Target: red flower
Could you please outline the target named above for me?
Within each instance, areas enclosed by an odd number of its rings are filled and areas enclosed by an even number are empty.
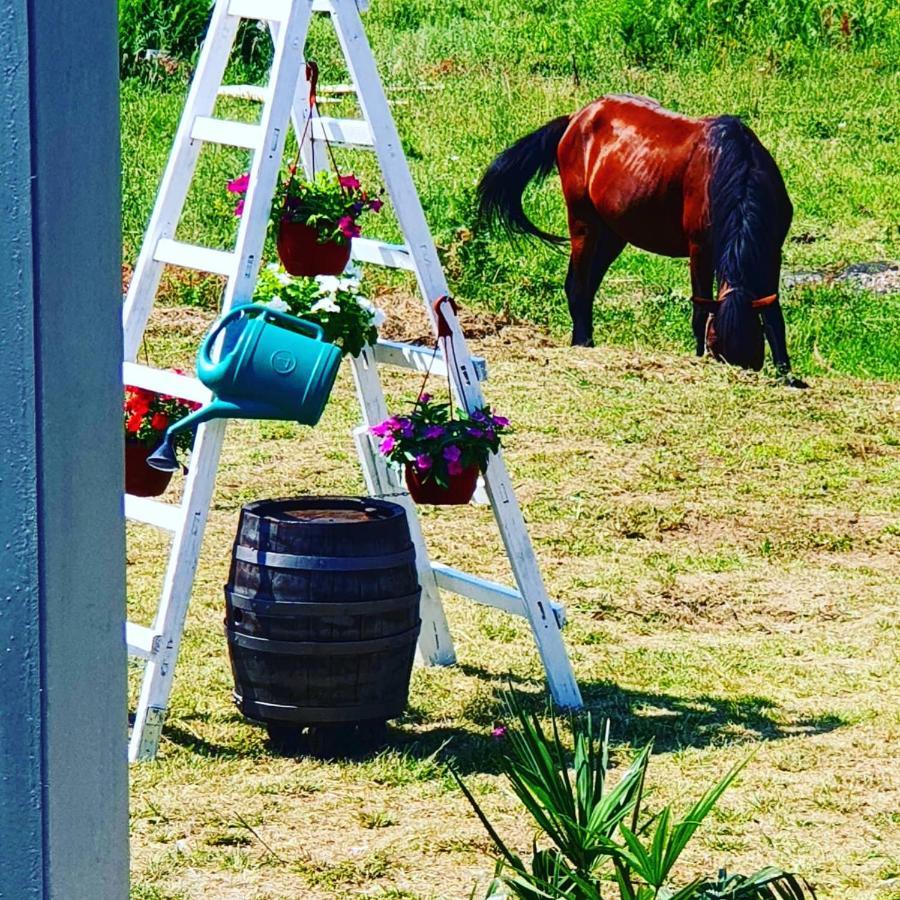
[[[130,433],[137,433],[139,430],[143,422],[143,415],[138,413],[134,413],[126,420],[126,430]]]
[[[163,413],[158,412],[153,415],[150,424],[153,429],[161,431],[167,429],[169,422],[168,417]]]

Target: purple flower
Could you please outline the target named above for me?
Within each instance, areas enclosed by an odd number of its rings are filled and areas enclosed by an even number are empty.
[[[228,191],[232,193],[241,194],[246,193],[249,185],[249,173],[245,173],[240,176],[228,182],[226,186]]]
[[[234,212],[235,217],[241,217],[243,213],[245,205],[245,201],[242,197],[238,202],[235,207]]]
[[[441,426],[437,425],[430,425],[424,430],[423,435],[425,439],[435,439],[443,437],[445,433],[445,429]]]
[[[374,212],[379,212],[383,205],[383,201],[377,198],[376,198],[369,201],[369,208]]]
[[[492,420],[495,427],[500,428],[504,428],[509,426],[510,422],[508,418],[502,416],[498,416],[494,415],[496,416],[492,416]]]
[[[495,433],[492,428],[488,428],[485,432],[485,436],[487,440],[492,441],[495,439]]]
[[[487,416],[480,410],[476,410],[471,414],[471,418],[475,421],[480,423],[487,421]]]
[[[347,189],[355,190],[360,188],[360,182],[352,173],[351,175],[341,176],[339,179],[340,186]]]
[[[467,428],[467,434],[471,437],[478,439],[483,437],[485,433],[482,429],[478,428]]]
[[[389,435],[382,440],[379,447],[381,453],[387,455],[394,449],[396,442],[393,436]]]
[[[419,403],[426,404],[430,402],[432,398],[430,394],[424,393],[419,396]]]
[[[461,450],[455,445],[451,444],[444,448],[442,453],[444,460],[445,460],[451,463],[457,463],[461,457]]]
[[[506,736],[507,732],[507,727],[503,725],[499,725],[492,730],[491,735],[495,740],[502,740]]]
[[[377,437],[385,437],[393,432],[389,419],[388,420],[370,428],[372,434]]]
[[[418,454],[415,459],[415,466],[420,471],[426,471],[432,467],[433,462],[431,457],[427,454]]]

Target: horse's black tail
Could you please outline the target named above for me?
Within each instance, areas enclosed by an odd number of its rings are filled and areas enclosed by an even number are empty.
[[[537,130],[522,138],[498,156],[488,167],[477,188],[479,203],[478,214],[479,220],[489,225],[499,225],[512,235],[521,234],[535,237],[552,244],[564,243],[565,238],[552,235],[538,228],[527,218],[522,205],[522,198],[525,188],[533,179],[542,180],[552,171],[557,161],[556,154],[558,145],[569,124],[570,116],[565,116],[553,120]]]

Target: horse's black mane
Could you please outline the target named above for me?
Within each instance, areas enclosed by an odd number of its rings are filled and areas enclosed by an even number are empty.
[[[717,280],[758,297],[776,290],[780,248],[790,224],[792,210],[781,176],[771,157],[750,129],[739,118],[726,116],[715,119],[710,129],[710,144],[714,154],[712,178],[709,188],[714,260]]]

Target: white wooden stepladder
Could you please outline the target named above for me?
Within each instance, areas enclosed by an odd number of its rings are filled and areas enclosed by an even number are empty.
[[[311,114],[303,57],[311,15],[318,11],[330,15],[346,60],[363,118],[356,120],[313,116],[310,132],[314,140],[328,139],[332,144],[374,150],[406,244],[397,246],[362,237],[353,240],[353,260],[414,271],[432,323],[437,328],[432,303],[449,292],[360,19],[361,0],[217,0],[125,303],[125,383],[206,403],[211,395],[198,380],[135,363],[165,264],[220,274],[226,279],[221,314],[252,297],[265,239],[267,222],[290,123],[299,136]],[[455,663],[455,652],[440,597],[440,588],[526,618],[530,623],[555,703],[566,708],[579,708],[582,699],[560,634],[565,614],[547,595],[514,491],[501,454],[493,455],[483,479],[519,590],[495,584],[429,560],[414,504],[374,446],[367,428],[388,416],[377,370],[378,363],[447,375],[461,405],[470,410],[485,404],[478,379],[484,375],[483,362],[471,357],[451,304],[440,307],[451,335],[441,341],[455,365],[447,366],[443,353],[414,345],[380,342],[352,362],[364,423],[354,434],[369,492],[378,495],[389,494],[407,510],[422,591],[419,655],[426,664],[445,665]],[[214,484],[225,427],[222,419],[199,426],[180,505],[126,495],[127,517],[171,531],[172,543],[156,616],[150,628],[127,622],[128,652],[146,661],[129,749],[129,760],[154,758],[158,746]],[[240,147],[252,152],[248,190],[233,252],[188,245],[174,238],[203,141]],[[268,86],[261,88],[221,85],[241,19],[266,22],[273,37],[274,53]],[[212,117],[219,95],[255,96],[264,103],[257,125]],[[308,172],[313,154],[304,152],[304,163]]]

